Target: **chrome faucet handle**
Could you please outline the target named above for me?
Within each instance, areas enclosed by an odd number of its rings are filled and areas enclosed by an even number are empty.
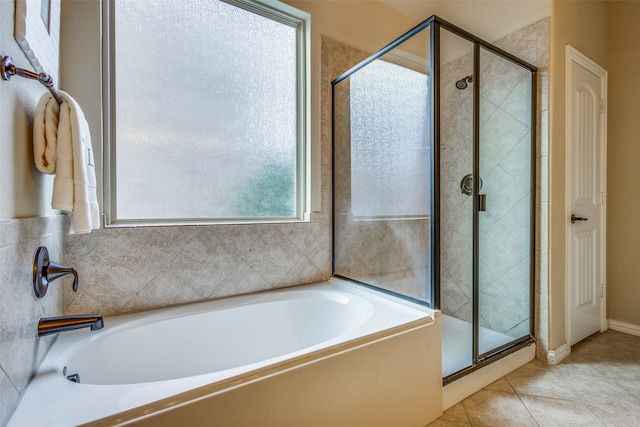
[[[34,292],[37,298],[41,298],[45,296],[50,282],[58,278],[68,274],[73,274],[74,278],[72,288],[74,292],[77,292],[78,284],[78,276],[76,268],[63,266],[57,263],[50,261],[48,251],[46,247],[42,246],[37,249],[34,260],[33,269],[33,282]]]

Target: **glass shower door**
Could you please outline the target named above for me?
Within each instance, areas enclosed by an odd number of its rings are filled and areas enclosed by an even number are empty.
[[[334,200],[334,274],[433,306],[433,297],[431,293],[431,175],[432,135],[429,63],[429,28],[426,26],[410,40],[401,41],[391,49],[363,64],[343,78],[336,79],[333,84]]]
[[[334,274],[441,309],[443,378],[447,384],[532,341],[535,166],[535,116],[536,68],[434,16],[333,81]]]
[[[473,365],[473,348],[472,344],[474,300],[473,279],[473,217],[474,121],[473,43],[445,29],[441,29],[440,72],[440,239],[440,283],[442,318],[443,378]]]
[[[532,123],[532,76],[531,71],[481,47],[479,58],[480,119],[479,124],[479,175],[483,184],[479,192],[478,233],[478,342],[480,359],[490,355],[505,345],[524,337],[529,337],[532,323],[531,314],[532,292],[533,192],[532,181],[533,160]]]

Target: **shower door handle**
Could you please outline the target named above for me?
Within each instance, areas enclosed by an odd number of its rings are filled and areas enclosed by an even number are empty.
[[[574,214],[572,214],[570,218],[571,223],[573,224],[577,222],[584,221],[588,221],[588,218],[584,217],[578,217]]]
[[[478,211],[482,211],[482,212],[486,211],[486,194],[479,194],[478,197]]]

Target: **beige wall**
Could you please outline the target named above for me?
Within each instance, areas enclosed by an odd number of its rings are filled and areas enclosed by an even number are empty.
[[[0,219],[11,219],[54,214],[50,207],[52,178],[38,173],[33,164],[33,157],[31,145],[31,130],[34,111],[38,100],[46,91],[39,83],[15,76],[8,82],[0,81],[0,99],[2,99],[2,108],[0,112]],[[14,1],[0,1],[0,55],[13,57],[15,66],[32,70],[31,65],[14,38]]]
[[[553,10],[551,24],[550,105],[550,216],[550,246],[549,269],[550,279],[549,300],[550,349],[556,349],[566,342],[565,319],[565,276],[566,272],[565,257],[565,235],[568,222],[565,213],[565,193],[564,189],[565,151],[565,46],[569,44],[607,69],[607,1],[575,1],[555,0],[553,4]]]
[[[638,84],[638,70],[640,70],[640,26],[640,2],[610,1],[608,20],[608,68],[609,72],[608,113],[608,162],[607,231],[608,235],[607,276],[607,318],[640,325],[640,276],[638,268],[638,254],[640,254],[640,225],[635,214],[640,211],[640,197],[637,190],[640,153],[640,145],[638,135],[640,135],[640,84]]]

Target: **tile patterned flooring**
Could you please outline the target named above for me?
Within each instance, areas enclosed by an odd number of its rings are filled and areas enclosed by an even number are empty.
[[[635,427],[640,426],[640,337],[610,330],[604,333],[595,334],[572,347],[571,355],[557,365],[551,366],[535,360],[504,377],[450,408],[437,420],[426,427],[436,427],[490,426],[499,427],[538,426],[588,426]]]

